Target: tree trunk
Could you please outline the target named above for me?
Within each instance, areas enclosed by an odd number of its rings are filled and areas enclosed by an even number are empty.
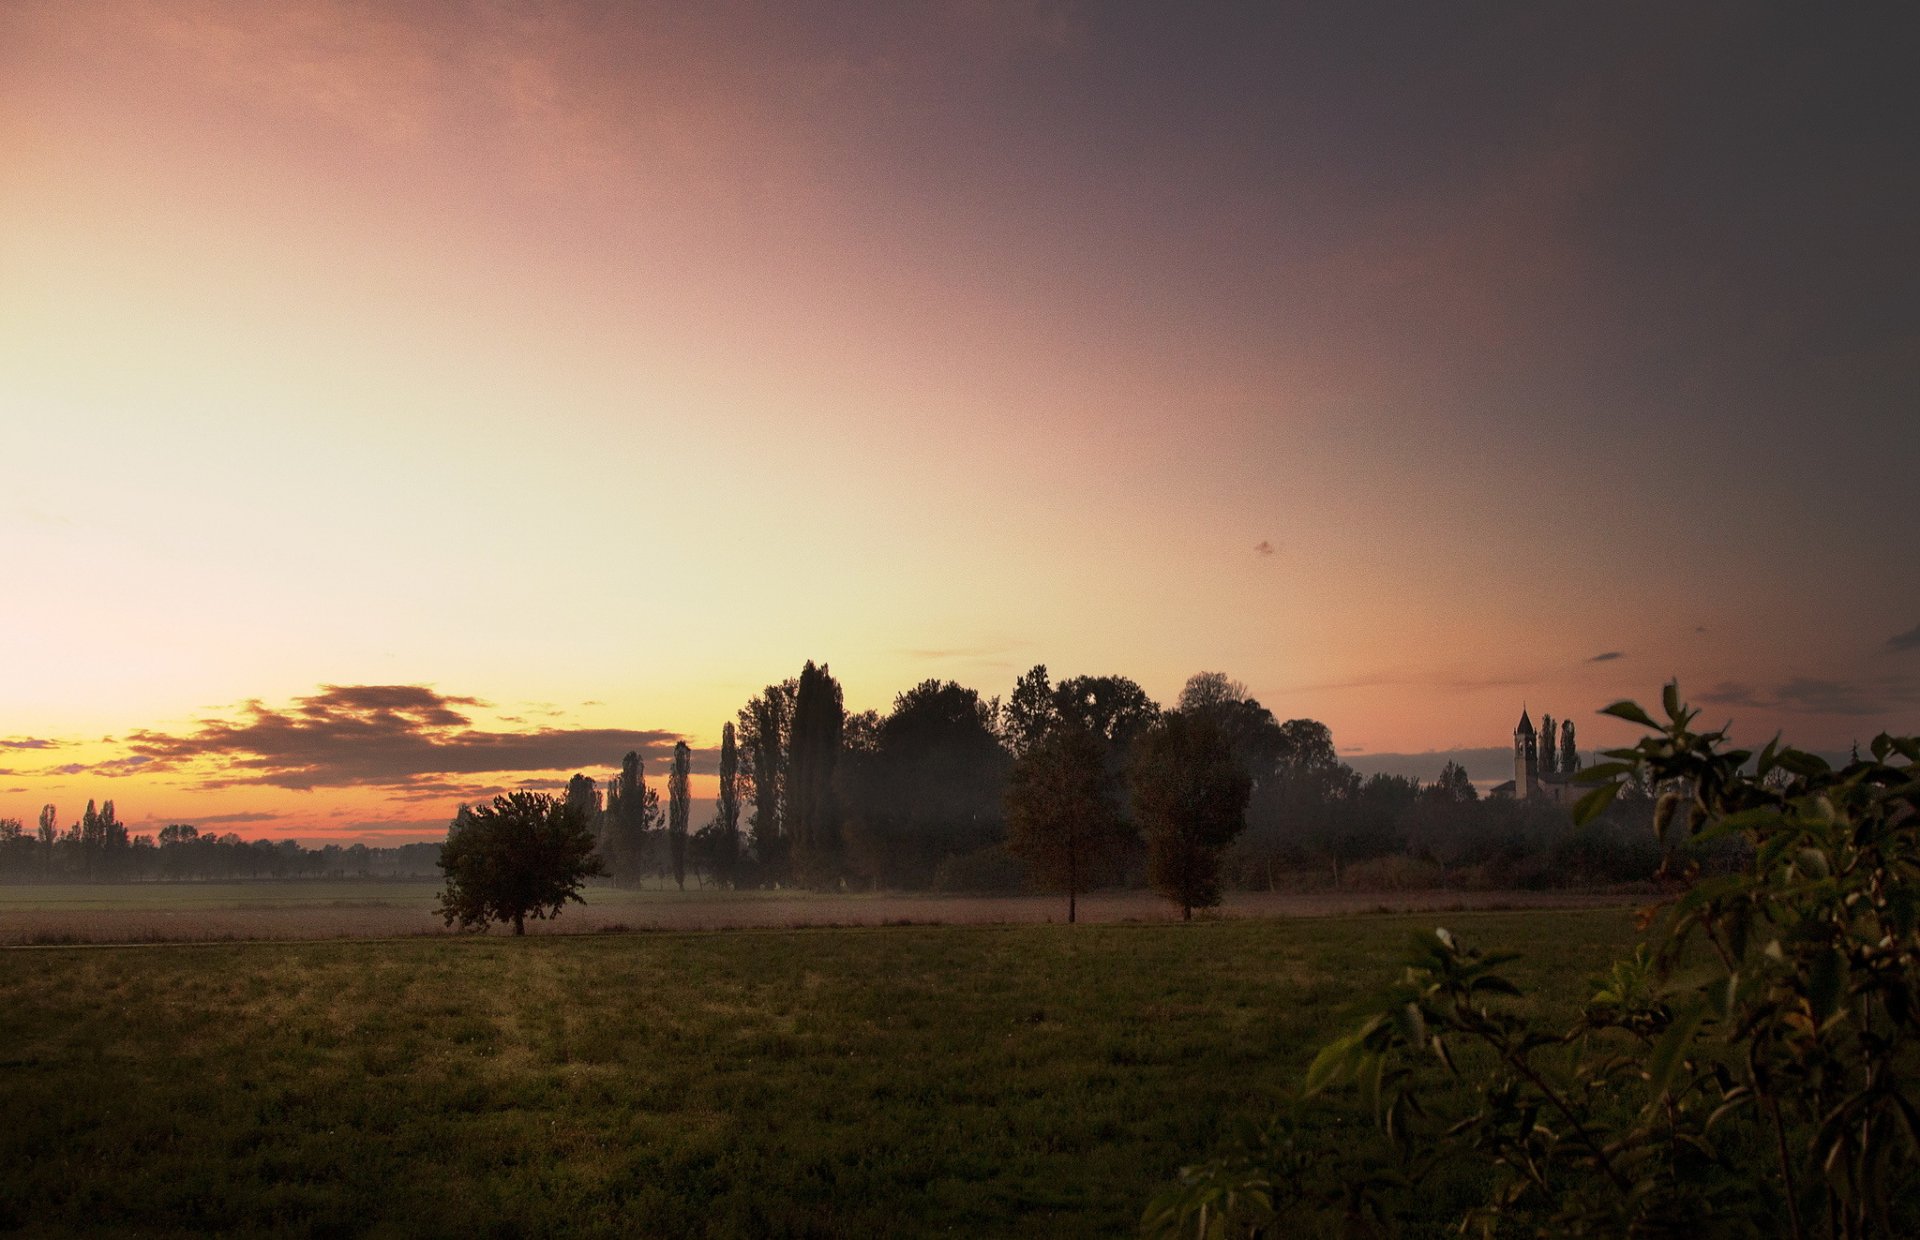
[[[517,912],[514,916],[514,933],[517,935],[524,935],[524,914]]]
[[[1069,924],[1075,924],[1077,909],[1076,904],[1078,880],[1077,851],[1070,851],[1068,856],[1069,882]]]

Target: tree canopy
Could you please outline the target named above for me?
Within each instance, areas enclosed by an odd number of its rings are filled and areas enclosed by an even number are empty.
[[[512,922],[515,934],[523,934],[526,917],[541,919],[557,916],[567,902],[582,902],[578,891],[587,877],[602,873],[590,824],[574,805],[549,795],[524,791],[496,797],[491,804],[461,807],[439,852],[446,885],[436,908],[448,926],[483,930],[494,922]]]
[[[1251,780],[1234,754],[1228,736],[1211,717],[1176,711],[1167,714],[1135,744],[1131,777],[1134,811],[1148,847],[1148,880],[1162,894],[1179,905],[1188,920],[1194,907],[1210,907],[1220,902],[1220,853],[1244,827]]]
[[[1006,795],[1008,850],[1029,863],[1040,882],[1068,895],[1068,923],[1077,920],[1077,895],[1107,876],[1124,843],[1124,826],[1106,769],[1106,743],[1087,728],[1056,728],[1026,750],[1014,764]]]

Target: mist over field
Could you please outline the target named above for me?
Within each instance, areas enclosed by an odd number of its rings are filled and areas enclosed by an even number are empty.
[[[1766,1236],[1834,1240],[1920,1235],[1920,417],[1920,5],[1753,3],[1496,5],[596,0],[5,0],[0,13],[0,793],[0,1232],[42,1235],[865,1237]]]

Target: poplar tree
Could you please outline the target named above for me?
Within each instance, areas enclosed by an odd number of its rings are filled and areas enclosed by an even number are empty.
[[[582,773],[575,773],[568,782],[564,799],[566,804],[580,814],[582,820],[595,830],[597,836],[601,818],[600,796],[595,780]]]
[[[43,871],[47,874],[52,872],[55,845],[58,838],[57,811],[53,804],[46,804],[41,809],[38,820],[37,838],[40,846]]]
[[[669,777],[669,812],[667,833],[672,874],[677,886],[684,891],[684,882],[690,808],[690,750],[685,740],[676,742]]]
[[[659,823],[660,811],[657,792],[646,785],[641,755],[630,751],[623,760],[621,773],[607,789],[606,825],[603,835],[617,884],[630,885],[638,881],[643,863],[648,833]]]
[[[1563,773],[1575,773],[1579,768],[1579,761],[1575,744],[1575,724],[1570,720],[1566,720],[1561,723],[1560,746],[1560,768]]]
[[[723,726],[719,775],[719,791],[717,801],[719,837],[715,879],[728,887],[736,886],[741,847],[739,826],[740,812],[739,765],[735,728],[730,721]]]
[[[836,877],[839,840],[833,794],[833,775],[841,744],[844,725],[844,706],[841,688],[824,665],[817,667],[810,661],[804,666],[794,695],[786,809],[794,872],[799,880],[813,886],[824,886]]]
[[[776,884],[787,876],[788,844],[784,820],[792,707],[798,681],[790,680],[770,686],[749,700],[739,713],[738,743],[743,757],[741,776],[751,790],[749,839],[763,883]]]
[[[1557,733],[1554,718],[1550,715],[1543,715],[1540,736],[1539,772],[1542,776],[1558,772],[1559,766],[1556,744]]]

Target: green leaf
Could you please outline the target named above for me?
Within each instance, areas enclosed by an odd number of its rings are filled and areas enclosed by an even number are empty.
[[[1398,1007],[1393,1014],[1396,1027],[1405,1041],[1411,1045],[1418,1046],[1427,1039],[1426,1025],[1418,1004],[1414,1002],[1407,1002]]]
[[[1617,761],[1598,764],[1580,769],[1574,776],[1574,782],[1584,784],[1594,784],[1629,774],[1635,768],[1632,762]]]
[[[1831,773],[1832,768],[1825,760],[1815,755],[1789,747],[1780,751],[1776,760],[1778,765],[1793,774],[1808,778],[1812,778]]]
[[[1304,1091],[1310,1097],[1332,1086],[1339,1084],[1352,1075],[1366,1056],[1363,1046],[1366,1037],[1378,1027],[1384,1018],[1376,1016],[1370,1019],[1357,1031],[1328,1043],[1318,1053],[1309,1068],[1304,1083]]]
[[[1603,709],[1600,713],[1618,718],[1650,728],[1659,727],[1648,713],[1636,703],[1630,700],[1623,700],[1614,703]]]
[[[1655,1098],[1662,1098],[1668,1094],[1685,1057],[1685,1052],[1708,1014],[1705,1002],[1696,1002],[1679,1013],[1655,1046],[1648,1060],[1648,1073],[1651,1090]]]

